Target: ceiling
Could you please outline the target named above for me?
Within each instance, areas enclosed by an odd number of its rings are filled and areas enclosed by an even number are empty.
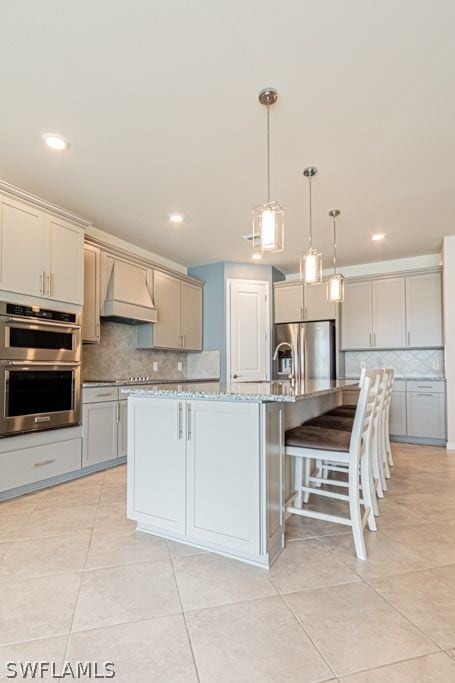
[[[453,36],[455,5],[452,0],[385,0],[376,3],[363,0],[242,0],[165,0],[96,0],[24,0],[2,4],[0,55],[0,177],[91,219],[97,227],[188,266],[218,260],[248,261],[252,249],[239,236],[250,231],[251,208],[265,200],[265,112],[257,100],[258,91],[266,85],[278,88],[280,98],[271,111],[272,141],[272,195],[286,210],[286,250],[265,259],[288,273],[297,270],[299,252],[308,245],[308,204],[302,169],[311,163],[320,169],[313,185],[315,243],[330,262],[330,208],[339,208],[339,261],[345,265],[439,252],[442,236],[455,233],[453,205],[455,170],[455,43]],[[58,131],[70,141],[71,149],[61,155],[44,147],[41,134]],[[177,211],[186,215],[183,225],[170,225],[168,214]],[[383,243],[370,242],[374,231],[388,234]]]

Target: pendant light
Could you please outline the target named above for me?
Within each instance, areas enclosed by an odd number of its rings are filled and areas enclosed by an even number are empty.
[[[338,303],[344,301],[344,279],[343,275],[337,273],[337,255],[336,251],[337,247],[336,224],[336,219],[340,214],[340,210],[334,209],[329,211],[329,215],[332,219],[333,225],[333,255],[334,273],[328,278],[327,285],[327,301],[334,303]]]
[[[300,255],[300,279],[306,284],[319,284],[322,280],[322,256],[321,252],[313,248],[312,210],[312,194],[311,190],[313,177],[317,174],[318,170],[316,167],[308,167],[304,169],[303,174],[308,179],[309,187],[309,249]]]
[[[267,202],[253,208],[253,248],[259,248],[261,252],[277,252],[284,250],[284,212],[281,206],[275,201],[271,201],[270,182],[270,106],[275,103],[278,97],[278,93],[275,89],[269,88],[265,88],[259,94],[259,102],[266,107],[267,152]]]

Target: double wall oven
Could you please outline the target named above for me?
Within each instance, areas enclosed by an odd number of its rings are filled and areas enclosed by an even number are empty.
[[[78,314],[49,310],[34,306],[24,306],[0,301],[0,436],[78,424],[80,419],[80,375],[81,331],[80,318]]]

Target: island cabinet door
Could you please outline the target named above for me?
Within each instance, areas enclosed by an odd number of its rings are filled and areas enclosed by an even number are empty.
[[[186,449],[184,417],[184,402],[171,399],[153,398],[133,398],[129,400],[128,413],[128,517],[137,520],[140,527],[142,521],[147,527],[180,533],[185,533],[185,503]]]
[[[236,551],[258,554],[260,548],[260,435],[259,404],[209,401],[193,401],[187,403],[187,533],[189,537]]]

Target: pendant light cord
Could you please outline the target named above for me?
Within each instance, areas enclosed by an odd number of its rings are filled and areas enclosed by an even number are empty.
[[[271,192],[270,191],[270,105],[266,105],[267,117],[267,202],[270,203]]]
[[[334,217],[333,222],[333,229],[334,249],[333,257],[334,269],[334,273],[336,276],[337,272],[337,258],[336,229],[336,220]]]
[[[312,240],[313,236],[312,229],[312,179],[313,178],[309,177],[309,220],[310,228],[309,237],[309,241],[310,251],[312,248]]]

